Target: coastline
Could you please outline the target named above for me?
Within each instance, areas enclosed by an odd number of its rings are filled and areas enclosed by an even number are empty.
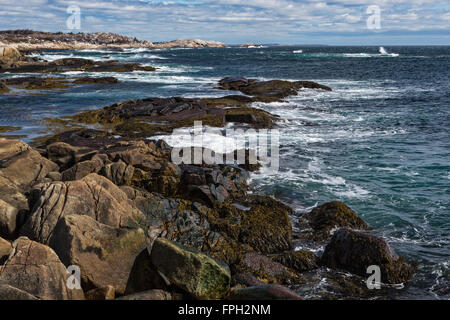
[[[174,191],[185,188],[187,193],[181,201],[191,201],[191,204],[179,203],[174,215],[192,227],[182,230],[164,229],[166,224],[176,224],[178,220],[171,218],[162,225],[155,222],[143,226],[149,234],[173,234],[169,240],[192,246],[216,259],[235,266],[231,273],[218,264],[216,270],[219,281],[234,281],[235,286],[232,298],[256,296],[270,292],[264,281],[274,284],[300,285],[308,282],[301,273],[318,269],[321,264],[345,269],[346,263],[339,262],[336,257],[342,248],[336,248],[321,261],[313,254],[305,252],[292,253],[292,227],[287,218],[290,210],[279,202],[268,197],[241,198],[247,187],[243,184],[237,188],[237,194],[233,196],[231,192],[234,188],[227,189],[227,177],[235,183],[243,183],[242,176],[248,175],[239,169],[239,174],[226,172],[212,174],[205,168],[180,170],[169,162],[166,154],[170,148],[159,141],[152,144],[138,140],[162,129],[151,126],[137,127],[130,119],[151,115],[154,107],[159,105],[154,101],[138,100],[119,103],[101,110],[76,115],[63,124],[70,126],[77,121],[87,124],[107,124],[116,126],[114,134],[107,134],[103,131],[73,130],[61,134],[56,141],[51,139],[36,149],[46,159],[57,164],[58,168],[40,158],[50,168],[41,181],[49,185],[33,192],[38,192],[42,203],[46,202],[49,187],[68,185],[66,181],[88,180],[97,185],[105,183],[102,176],[119,185],[124,184],[126,195],[137,209],[137,202],[154,197],[151,192],[156,192],[170,199]],[[279,101],[291,94],[295,94],[303,85],[323,89],[317,84],[303,82],[299,85],[283,82],[260,83],[242,79],[223,79],[219,84],[223,89],[240,91],[252,98],[223,97],[213,101],[172,101],[162,99],[159,103],[170,112],[187,103],[195,110],[205,108],[206,115],[209,110],[240,105],[239,114],[212,112],[214,116],[258,126],[271,127],[277,118],[250,108],[246,104],[256,101]],[[367,225],[349,208],[340,203],[331,203],[312,211],[304,222],[313,232],[308,236],[316,241],[333,241],[329,232],[337,226],[343,228],[368,229]],[[230,203],[222,204],[222,199],[228,197],[232,201],[239,200],[241,205],[252,208],[251,212],[264,222],[265,230],[259,230],[248,239],[240,243],[241,233],[249,233],[247,224],[255,224],[254,220],[246,221],[247,211],[235,207]],[[379,243],[372,255],[379,249],[386,253],[391,249],[379,238],[369,238],[353,231],[342,231],[337,237],[355,236],[362,244],[367,241]],[[187,288],[185,282],[176,286],[201,299],[227,296],[230,292],[209,293],[213,296],[205,296],[194,288]],[[170,243],[157,240],[162,252],[186,255],[183,247],[179,248]],[[401,274],[409,275],[408,266],[388,255],[392,265]],[[67,228],[84,227],[86,221],[76,218],[63,218]],[[278,298],[301,298],[292,292],[277,287]],[[149,257],[159,270],[169,274],[168,266],[154,257]],[[37,231],[28,230],[27,234],[41,242],[46,242]],[[207,123],[223,127],[224,121],[217,122],[217,117],[209,117]],[[126,122],[118,116],[124,109],[139,113],[126,115]],[[360,266],[350,271],[363,276],[365,270]],[[227,211],[230,217],[216,216],[221,209]],[[121,283],[115,289],[119,295],[125,294]],[[146,162],[159,163],[160,168],[147,167]],[[176,125],[170,129],[189,124],[175,119]],[[171,215],[167,208],[159,208],[167,218]],[[200,253],[196,253],[200,262],[208,259]],[[264,95],[275,88],[279,95]],[[25,156],[22,151],[12,156],[20,159]],[[151,236],[147,241],[146,248],[153,247]],[[153,252],[144,248],[141,259],[146,262],[145,252]],[[188,113],[189,123],[198,117]],[[181,211],[190,211],[187,217],[181,217]],[[159,114],[160,120],[167,120],[167,115]],[[19,147],[20,143],[14,142],[14,149],[27,148]],[[214,190],[205,182],[214,181]],[[399,280],[395,273],[390,281],[395,282]],[[273,212],[268,212],[267,208],[277,212],[274,223]],[[211,243],[209,239],[211,233],[217,238]],[[101,150],[106,143],[112,150]],[[260,270],[260,264],[267,264],[268,268]],[[204,230],[205,218],[210,229]],[[143,158],[137,160],[132,158],[144,154]],[[176,296],[181,293],[176,290],[170,296]],[[136,128],[143,134],[135,135]],[[41,214],[34,210],[31,216]],[[237,254],[236,261],[229,259]],[[60,231],[59,236],[64,237],[64,232]],[[172,274],[175,284],[177,276]],[[97,285],[97,291],[104,287]],[[241,220],[236,226],[235,219]],[[359,286],[359,294],[364,287]],[[206,230],[208,239],[204,239]],[[141,212],[149,208],[141,208]],[[122,135],[118,140],[115,136]]]
[[[28,30],[15,30],[11,31],[0,31],[0,47],[7,46],[15,48],[21,51],[27,52],[35,50],[57,49],[58,50],[78,50],[95,49],[116,50],[136,48],[158,49],[175,48],[180,48],[227,47],[224,43],[213,41],[208,41],[197,39],[183,39],[161,42],[152,42],[110,33],[97,33],[87,34],[83,33],[71,34],[39,32]]]

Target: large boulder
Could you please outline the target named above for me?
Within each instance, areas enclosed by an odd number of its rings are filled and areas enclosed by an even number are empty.
[[[40,299],[47,300],[61,300],[84,299],[83,291],[79,289],[69,289],[66,285],[68,278],[70,275],[65,267],[61,262],[56,254],[51,248],[23,237],[21,237],[14,242],[12,246],[12,252],[9,257],[4,266],[0,267],[0,281],[11,286],[28,293]]]
[[[372,235],[348,229],[339,229],[333,236],[330,242],[326,247],[321,259],[321,264],[331,268],[343,269],[361,276],[368,277],[367,268],[372,265],[376,265],[380,267],[381,275],[381,282],[395,284],[406,282],[411,279],[415,271],[415,268],[398,256],[385,240]]]
[[[358,214],[342,202],[338,201],[326,203],[315,208],[309,213],[305,214],[304,218],[308,221],[309,225],[314,231],[314,237],[317,239],[328,239],[332,236],[332,232],[337,229],[346,227],[354,229],[365,230],[369,230],[371,229],[367,223],[357,215]]]
[[[131,202],[123,191],[106,178],[93,173],[77,181],[48,183],[37,186],[32,191],[32,199],[33,207],[30,216],[20,230],[21,234],[29,237],[34,240],[44,243],[48,242],[57,223],[62,217],[74,214],[79,215],[87,215],[99,222],[114,228],[131,227],[137,227],[140,223],[145,224],[144,218],[141,212],[133,206]]]
[[[85,215],[69,215],[60,219],[53,232],[49,242],[49,246],[54,249],[62,261],[66,266],[73,265],[78,265],[81,270],[82,287],[86,291],[97,288],[105,287],[109,285],[114,287],[116,294],[124,294],[128,279],[136,257],[146,246],[145,235],[143,229],[120,229],[102,224],[90,217]]]
[[[156,267],[168,280],[172,284],[184,290],[196,298],[204,300],[209,299],[219,299],[226,295],[230,288],[231,275],[228,266],[194,249],[188,248],[169,240],[160,238],[155,241],[151,250],[151,261]]]

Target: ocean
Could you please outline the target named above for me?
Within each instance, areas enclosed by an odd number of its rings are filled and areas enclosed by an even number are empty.
[[[251,185],[254,191],[275,196],[292,206],[298,216],[321,203],[336,200],[344,201],[375,229],[375,233],[385,238],[401,256],[418,263],[418,272],[413,280],[393,296],[399,299],[449,299],[450,281],[450,47],[387,47],[382,50],[378,47],[302,47],[171,49],[157,50],[131,49],[120,52],[94,50],[72,51],[44,51],[38,56],[50,60],[66,57],[78,57],[102,60],[110,59],[136,62],[157,67],[158,71],[109,74],[122,81],[115,85],[89,85],[32,95],[17,90],[13,95],[0,96],[0,126],[19,126],[23,128],[10,134],[25,135],[26,141],[47,133],[49,127],[40,119],[74,114],[82,110],[95,109],[123,100],[150,97],[218,97],[231,93],[213,88],[218,80],[226,76],[242,76],[260,79],[311,80],[331,87],[334,91],[305,90],[281,103],[254,103],[255,106],[281,116],[278,126],[280,131],[280,171],[275,173],[264,169],[252,174]],[[80,73],[72,72],[57,76],[72,77]],[[218,147],[221,142],[212,140],[209,147]],[[26,75],[2,74],[0,78],[22,76]],[[86,74],[95,78],[106,74]]]

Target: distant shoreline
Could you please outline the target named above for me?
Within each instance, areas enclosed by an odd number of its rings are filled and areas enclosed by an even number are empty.
[[[184,39],[161,42],[152,42],[124,36],[118,34],[101,32],[97,33],[65,33],[59,32],[55,33],[26,30],[7,30],[5,31],[0,31],[0,47],[5,46],[13,47],[21,51],[25,51],[49,49],[70,49],[74,50],[89,49],[116,49],[139,48],[159,49],[172,48],[182,48],[227,47],[227,45],[221,42],[196,39]]]

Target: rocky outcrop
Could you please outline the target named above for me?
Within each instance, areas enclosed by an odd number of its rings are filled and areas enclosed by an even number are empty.
[[[55,49],[104,49],[119,50],[125,48],[148,48],[152,49],[167,48],[192,48],[215,47],[225,47],[225,44],[214,41],[207,41],[195,39],[186,39],[163,42],[152,43],[147,41],[112,33],[101,32],[93,33],[57,33],[43,32],[28,30],[8,30],[6,31],[0,31],[0,43],[4,43],[22,50]]]
[[[264,100],[270,101],[272,99],[275,101],[280,100],[292,95],[297,95],[298,91],[303,88],[314,89],[320,89],[329,91],[333,90],[326,86],[310,81],[295,81],[295,82],[279,80],[261,81],[253,79],[249,79],[242,77],[227,77],[219,81],[219,89],[226,90],[232,90],[239,91],[247,95],[259,97]]]
[[[99,110],[82,112],[74,116],[63,119],[58,119],[58,123],[64,123],[68,125],[79,124],[96,124],[108,126],[114,135],[130,138],[148,137],[157,134],[172,133],[174,129],[193,126],[195,121],[201,121],[203,126],[222,127],[229,122],[248,124],[255,128],[272,128],[279,117],[265,111],[247,106],[247,102],[233,96],[223,98],[207,99],[195,99],[174,97],[170,98],[150,98],[139,100],[131,100],[117,103]]]
[[[115,293],[124,295],[130,273],[137,255],[146,247],[144,231],[142,229],[116,228],[100,223],[86,215],[69,215],[60,219],[55,228],[49,241],[49,245],[58,255],[63,263],[67,266],[72,265],[80,266],[81,274],[82,286],[85,291],[96,289],[99,290],[108,286],[113,287]]]
[[[278,118],[264,111],[252,108],[248,104],[258,101],[270,101],[298,91],[299,84],[274,82],[266,83],[241,78],[223,81],[223,89],[245,91],[254,96],[234,95],[217,98],[151,98],[121,102],[99,110],[83,112],[70,118],[53,120],[60,125],[71,129],[35,141],[36,149],[18,141],[0,140],[0,237],[13,241],[19,235],[27,235],[31,240],[20,238],[16,243],[27,243],[32,250],[31,260],[24,260],[6,240],[0,240],[0,257],[5,263],[0,272],[0,299],[8,294],[19,299],[73,299],[65,290],[60,271],[71,265],[80,266],[82,287],[88,300],[122,299],[127,300],[152,299],[298,299],[299,295],[280,285],[289,286],[306,297],[317,290],[325,298],[367,297],[367,288],[361,278],[365,273],[367,263],[380,264],[389,282],[406,281],[413,271],[408,264],[392,253],[383,240],[346,229],[336,232],[321,259],[309,250],[294,251],[294,247],[316,248],[328,241],[336,228],[369,229],[368,225],[353,211],[341,202],[327,203],[301,216],[295,215],[290,207],[272,197],[253,194],[248,184],[249,171],[258,170],[261,164],[248,163],[250,158],[257,158],[252,150],[245,150],[245,164],[175,164],[171,147],[161,140],[148,140],[151,135],[171,132],[176,128],[190,126],[199,119],[206,125],[220,127],[227,123],[256,128],[272,128]],[[75,59],[61,63],[58,67],[75,67],[86,62]],[[29,271],[24,279],[18,269],[23,262]],[[98,129],[72,127],[81,124],[95,125]],[[37,278],[46,280],[45,284],[37,284]],[[342,275],[341,269],[354,273]],[[18,268],[2,273],[13,265]],[[315,86],[304,82],[301,87]],[[202,147],[201,152],[212,151]],[[236,151],[229,154],[236,157]]]
[[[0,44],[0,69],[7,68],[13,66],[19,61],[24,59],[24,58],[20,52],[15,48],[10,46],[1,46]]]
[[[11,87],[15,89],[30,90],[37,90],[46,91],[51,90],[66,89],[72,87],[76,85],[91,84],[115,84],[119,82],[116,78],[112,77],[103,77],[95,78],[85,77],[72,79],[63,77],[42,77],[29,76],[25,77],[9,78],[3,79],[0,83],[0,94],[10,92]]]
[[[0,69],[0,73],[10,72],[19,73],[59,73],[79,71],[88,72],[122,72],[145,71],[155,71],[156,69],[150,66],[143,66],[138,63],[126,62],[120,62],[112,60],[106,61],[97,61],[80,58],[63,58],[51,62],[43,61],[25,61],[8,66],[9,65],[3,65]]]
[[[69,274],[53,250],[46,246],[30,240],[26,238],[19,238],[12,244],[12,252],[9,257],[4,266],[0,267],[0,283],[4,283],[17,289],[43,300],[61,300],[84,299],[83,291],[78,289],[69,289],[66,285]],[[18,294],[17,290],[11,289]]]
[[[161,238],[156,240],[151,250],[151,259],[156,268],[167,278],[170,283],[184,290],[198,299],[219,299],[226,295],[229,290],[231,277],[228,266],[196,250],[185,247],[166,239]]]
[[[346,227],[354,229],[365,230],[370,230],[371,228],[365,221],[358,216],[359,215],[342,202],[338,201],[326,203],[315,208],[310,212],[301,217],[306,220],[309,227],[313,229],[312,237],[317,240],[321,240],[330,239],[334,230]]]
[[[21,230],[21,234],[42,243],[48,244],[56,225],[65,216],[74,215],[85,215],[90,217],[98,222],[114,228],[137,227],[140,222],[144,220],[142,213],[133,206],[125,193],[121,190],[109,180],[94,173],[92,173],[80,180],[67,182],[55,182],[42,184],[35,187],[31,192],[33,196],[32,209],[29,217]]]
[[[292,209],[280,202],[272,198],[268,197],[253,195],[249,195],[235,200],[239,206],[231,204],[222,206],[215,212],[210,212],[209,216],[209,220],[214,229],[232,238],[241,243],[247,244],[259,252],[265,254],[276,253],[281,251],[290,250],[292,246],[292,228],[289,216],[292,212]]]
[[[116,34],[103,32],[93,33],[57,33],[43,32],[28,30],[8,30],[0,32],[0,42],[7,43],[16,47],[21,50],[52,49],[74,49],[97,48],[102,48],[110,46],[118,48],[125,47],[138,47],[151,45],[151,43],[147,41],[140,41],[135,38],[132,38]]]
[[[385,283],[398,284],[410,280],[415,271],[413,266],[406,262],[394,252],[387,242],[382,239],[372,235],[348,229],[340,229],[334,235],[330,242],[326,247],[324,253],[321,258],[321,264],[325,265],[331,268],[337,268],[344,269],[361,276],[367,276],[367,267],[374,265],[379,266],[381,273],[381,281]]]
[[[152,48],[203,48],[207,47],[218,48],[226,47],[227,46],[223,43],[215,41],[208,41],[197,39],[179,39],[181,40],[176,40],[165,42],[157,42],[153,43]]]

